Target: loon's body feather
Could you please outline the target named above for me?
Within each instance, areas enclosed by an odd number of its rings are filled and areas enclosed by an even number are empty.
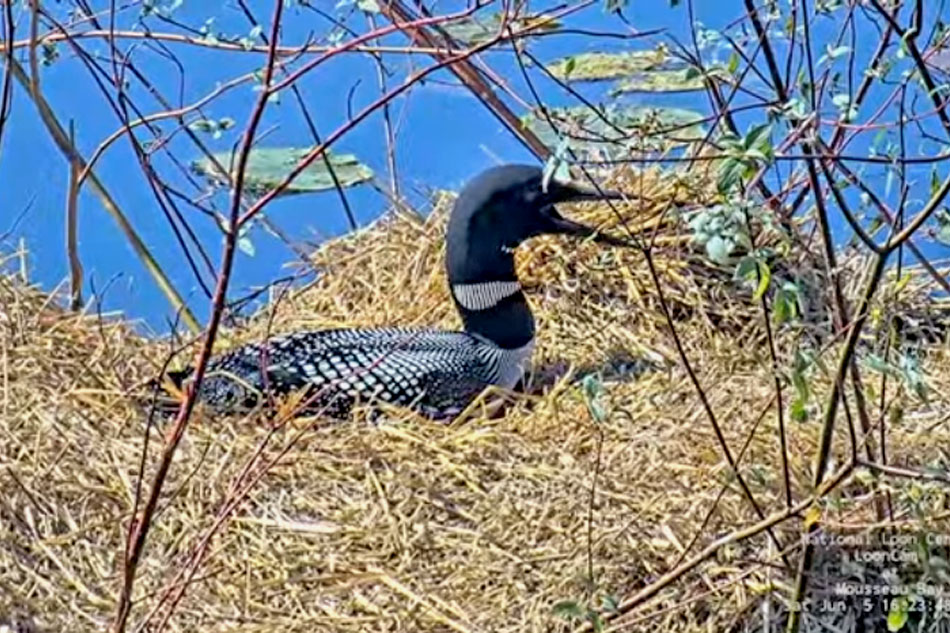
[[[614,244],[623,243],[559,216],[554,204],[573,200],[615,198],[620,194],[598,192],[555,181],[546,182],[541,169],[532,166],[510,165],[486,170],[466,186],[455,203],[446,232],[446,269],[452,298],[464,324],[464,332],[401,329],[341,329],[293,333],[258,344],[247,345],[211,359],[197,397],[221,412],[243,411],[269,403],[273,397],[305,389],[302,411],[345,417],[356,402],[382,401],[412,408],[432,418],[454,417],[490,384],[511,390],[522,376],[534,346],[534,319],[516,276],[513,252],[522,241],[541,234],[572,234]],[[188,378],[190,371],[168,373],[178,383]]]
[[[211,359],[199,393],[199,399],[214,408],[226,411],[249,410],[265,402],[268,398],[307,389],[304,411],[325,412],[336,417],[345,417],[355,403],[375,400],[416,409],[431,418],[453,417],[488,385],[513,388],[530,354],[530,344],[526,349],[504,350],[467,333],[424,329],[389,328],[385,329],[339,329],[299,332],[271,339],[265,344],[249,344]]]

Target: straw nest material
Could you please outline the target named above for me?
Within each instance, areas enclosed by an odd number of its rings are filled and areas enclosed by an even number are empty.
[[[538,345],[527,395],[512,397],[501,416],[477,405],[467,417],[447,426],[395,411],[375,426],[358,416],[345,424],[299,418],[277,430],[263,418],[215,419],[198,411],[176,453],[139,568],[130,622],[183,631],[571,631],[585,624],[589,607],[609,615],[611,603],[629,597],[719,538],[760,519],[740,491],[678,350],[642,253],[546,236],[520,248],[518,268],[538,321]],[[100,630],[109,625],[121,583],[123,551],[144,459],[144,487],[150,486],[168,422],[146,427],[147,411],[130,395],[158,372],[170,346],[143,338],[118,317],[65,311],[50,297],[12,275],[0,281],[0,480],[0,618],[27,620],[40,631]],[[695,199],[685,179],[623,170],[609,181],[643,197],[618,207],[635,233],[653,242],[655,266],[680,342],[741,473],[765,516],[785,509],[772,364],[760,305],[730,273],[706,262],[668,202]],[[246,327],[223,331],[217,349],[281,332],[310,328],[399,324],[458,328],[441,265],[447,197],[426,220],[393,215],[358,233],[329,243],[312,256],[321,277],[309,287],[280,295]],[[782,619],[794,579],[766,534],[724,546],[629,613],[609,620],[618,630],[685,631],[763,630],[762,618]],[[774,328],[792,494],[796,502],[811,495],[812,459],[820,436],[820,414],[842,339],[827,335],[810,344],[799,327]],[[888,461],[899,468],[947,467],[948,426],[946,351],[932,344],[918,353],[927,400],[892,376],[885,391]],[[919,520],[946,531],[946,486],[935,481],[883,478],[896,522]],[[825,525],[860,526],[876,520],[866,472],[858,471],[819,505]],[[791,421],[789,368],[805,346],[820,359],[805,373],[810,393],[804,422]],[[880,289],[862,360],[886,325],[896,286],[892,278]],[[902,305],[929,310],[928,279],[915,272],[900,288]],[[773,530],[794,564],[805,510]],[[572,216],[619,232],[612,211],[601,204],[574,208]],[[880,424],[881,375],[861,363],[874,424]],[[862,259],[843,261],[845,288],[853,298],[868,268]],[[836,427],[833,463],[839,467],[850,455],[848,426],[842,413]],[[194,571],[184,597],[170,613],[168,605],[189,569]],[[805,624],[817,631],[815,614],[806,614]]]

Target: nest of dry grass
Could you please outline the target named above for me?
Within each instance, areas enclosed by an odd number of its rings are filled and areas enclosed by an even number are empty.
[[[759,520],[737,486],[677,350],[641,253],[542,237],[520,249],[517,263],[539,326],[531,393],[514,399],[501,418],[476,413],[447,426],[396,413],[374,427],[359,417],[342,424],[302,418],[276,432],[262,419],[218,419],[197,414],[177,452],[135,585],[131,623],[162,622],[175,631],[570,631],[584,623],[570,614],[631,595],[716,539]],[[121,580],[124,543],[133,511],[141,463],[147,486],[164,439],[162,425],[147,427],[147,412],[131,394],[158,371],[168,344],[144,339],[119,318],[70,313],[15,276],[0,280],[0,442],[0,617],[29,619],[40,631],[104,629],[110,621]],[[760,308],[725,273],[698,257],[681,219],[667,212],[667,201],[690,197],[682,182],[653,173],[615,172],[611,178],[653,202],[621,208],[633,231],[656,238],[655,262],[681,341],[744,477],[765,515],[785,509],[773,376]],[[443,278],[441,241],[446,201],[426,221],[394,215],[357,234],[327,244],[313,255],[324,275],[309,287],[283,295],[245,328],[223,332],[218,348],[297,329],[394,324],[458,327]],[[619,631],[762,631],[762,617],[781,620],[793,578],[764,534],[722,548],[631,612],[610,622]],[[928,400],[892,379],[887,394],[888,463],[905,468],[947,467],[949,377],[938,369],[948,360],[943,346],[929,346],[920,355]],[[791,488],[796,501],[811,495],[811,466],[837,343],[831,339],[809,375],[809,420],[797,424],[785,415]],[[886,479],[896,522],[915,520],[946,531],[946,486],[938,480]],[[864,477],[852,477],[820,505],[826,525],[860,527],[876,520]],[[927,278],[917,274],[901,287],[901,309],[934,312]],[[173,613],[161,599],[174,591],[200,543],[217,524],[206,555]],[[778,367],[790,367],[803,339],[800,329],[777,330]],[[801,520],[781,522],[774,532],[795,559]],[[617,222],[608,208],[594,205],[575,210],[575,217],[609,226]],[[880,292],[874,327],[884,330],[892,307],[893,280]],[[848,459],[850,438],[842,415],[835,440],[835,463]],[[846,263],[849,290],[860,282],[866,262],[854,257]],[[598,423],[590,415],[591,384],[606,417]],[[879,397],[880,374],[864,371],[865,383]],[[792,397],[783,371],[786,411]]]

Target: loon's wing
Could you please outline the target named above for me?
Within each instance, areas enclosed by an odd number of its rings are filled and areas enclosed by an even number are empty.
[[[280,395],[307,388],[314,397],[305,408],[309,411],[326,410],[327,414],[344,417],[356,401],[380,400],[403,406],[410,406],[431,417],[449,417],[459,412],[491,382],[490,361],[478,353],[476,340],[463,332],[391,328],[378,330],[346,329],[300,332],[273,339],[264,344],[246,345],[211,360],[200,398],[220,410],[231,411],[251,408],[260,402],[259,396],[265,394]]]

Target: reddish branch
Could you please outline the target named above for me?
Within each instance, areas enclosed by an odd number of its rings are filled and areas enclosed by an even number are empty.
[[[373,102],[352,116],[349,121],[327,136],[322,143],[308,152],[288,173],[285,177],[265,194],[240,217],[237,226],[241,226],[258,214],[271,201],[283,193],[290,184],[334,143],[368,117],[398,96],[429,75],[452,64],[466,59],[497,44],[499,38],[493,38],[471,48],[463,53],[452,56],[408,76],[402,84],[382,95]],[[264,90],[267,94],[278,89],[276,85],[270,90]]]
[[[449,70],[473,93],[506,128],[540,159],[544,160],[550,155],[550,151],[531,130],[522,125],[520,120],[494,92],[475,67],[465,59],[449,65]],[[412,23],[412,16],[407,8],[398,0],[388,0],[380,5],[383,13],[391,22]],[[404,30],[417,46],[436,47],[437,43],[421,26]],[[495,41],[500,41],[508,27],[508,15],[503,18]],[[449,53],[434,53],[433,58],[443,62],[450,58]],[[453,39],[443,31],[441,36],[454,47]]]
[[[275,0],[271,34],[271,50],[268,55],[263,82],[265,89],[261,91],[240,144],[234,188],[229,216],[231,229],[226,235],[219,274],[211,309],[211,315],[204,342],[200,350],[195,368],[193,381],[186,390],[186,396],[167,436],[160,460],[141,515],[131,520],[124,564],[123,582],[112,628],[113,633],[119,633],[125,629],[131,608],[131,594],[138,566],[152,521],[174,454],[183,435],[196,402],[196,397],[205,373],[224,308],[239,233],[237,221],[239,214],[244,181],[244,172],[258,127],[267,104],[276,61],[276,43],[278,39],[284,0]]]
[[[331,134],[298,163],[284,181],[271,190],[241,216],[240,202],[245,170],[255,135],[270,95],[289,84],[286,80],[278,84],[272,82],[277,58],[274,51],[269,55],[264,80],[264,85],[241,141],[234,173],[234,189],[229,217],[231,229],[227,234],[207,332],[196,362],[192,382],[186,390],[185,397],[167,437],[142,513],[132,521],[129,532],[123,583],[112,631],[116,632],[125,630],[131,606],[131,594],[137,568],[173,456],[184,433],[196,402],[196,395],[204,377],[216,334],[221,320],[240,227],[260,211],[289,185],[293,179],[324,153],[329,146],[371,114],[426,76],[446,66],[469,57],[496,44],[499,38],[495,38],[411,75],[403,84],[387,93],[365,108],[352,119]],[[272,49],[276,49],[276,44],[282,0],[278,0],[270,39]],[[344,44],[334,54],[344,52]]]

